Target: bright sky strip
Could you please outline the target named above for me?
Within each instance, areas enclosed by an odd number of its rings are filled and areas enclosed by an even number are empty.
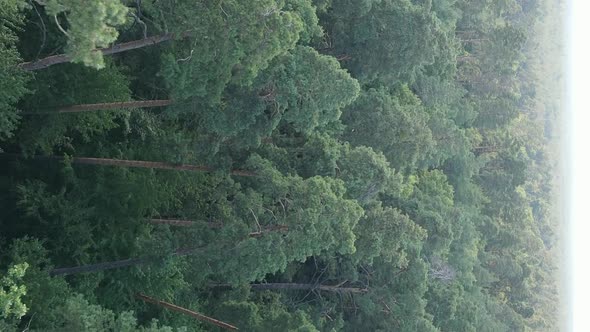
[[[569,151],[565,161],[565,178],[568,185],[566,195],[569,199],[568,207],[569,223],[569,236],[563,239],[566,247],[570,254],[569,279],[569,286],[570,298],[567,308],[569,316],[568,330],[577,332],[590,331],[590,224],[588,211],[590,207],[590,144],[590,88],[589,84],[590,66],[590,21],[588,15],[590,11],[590,0],[571,0],[566,18],[568,46],[567,53],[567,105],[565,117],[568,122],[563,134],[570,143],[565,149]]]

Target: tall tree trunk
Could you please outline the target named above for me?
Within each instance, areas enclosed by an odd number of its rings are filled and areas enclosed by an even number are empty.
[[[472,150],[478,153],[483,153],[496,152],[498,151],[498,147],[494,145],[489,145],[491,146],[481,146],[473,147]]]
[[[125,267],[142,265],[158,261],[158,259],[150,257],[141,257],[137,258],[132,258],[108,262],[80,266],[61,268],[56,268],[49,271],[49,275],[53,276],[62,275],[70,275],[82,273],[90,273]],[[204,248],[181,248],[173,252],[171,256],[187,256],[201,251]]]
[[[270,225],[272,226],[267,226],[262,228],[258,231],[249,233],[249,237],[255,238],[263,236],[265,234],[273,232],[284,232],[288,231],[288,226],[286,225]]]
[[[94,264],[73,267],[59,268],[55,268],[48,273],[53,276],[60,275],[69,275],[83,273],[90,273],[125,267],[141,265],[151,263],[157,261],[157,259],[150,257],[141,257],[137,258],[131,258],[120,260]],[[285,231],[288,229],[286,225],[276,225],[267,227],[260,231],[251,233],[247,236],[255,238],[259,237],[266,233],[274,231]],[[185,256],[197,253],[203,250],[205,248],[202,247],[198,248],[181,248],[174,251],[171,256]],[[171,222],[178,222],[181,220],[175,220]],[[155,221],[159,219],[151,219]]]
[[[215,169],[207,166],[194,165],[167,163],[169,162],[158,162],[134,160],[124,160],[104,158],[74,157],[70,157],[72,162],[78,164],[100,165],[111,166],[131,167],[136,168],[146,168],[170,170],[186,171],[212,172],[216,171]],[[256,176],[256,173],[249,171],[236,169],[229,171],[231,175],[251,177]],[[63,160],[65,157],[57,156],[36,156],[35,159],[52,159]]]
[[[340,285],[331,286],[325,285],[310,284],[292,283],[265,283],[263,284],[250,284],[251,289],[256,290],[316,290],[332,292],[343,293],[365,293],[369,290],[365,288],[351,287],[340,287]],[[216,288],[232,288],[230,284],[214,284],[209,287]]]
[[[168,98],[163,100],[154,100],[136,101],[114,102],[106,103],[84,104],[73,105],[60,108],[54,111],[32,112],[24,112],[20,114],[28,115],[62,113],[72,113],[89,112],[101,110],[108,110],[128,108],[146,108],[161,107],[170,105],[174,102]]]
[[[472,55],[465,55],[463,56],[457,56],[456,59],[457,62],[460,63],[474,62],[477,61],[477,57]]]
[[[148,220],[149,223],[155,225],[166,225],[184,227],[189,227],[199,223],[204,224],[211,228],[221,228],[223,224],[219,223],[214,223],[194,221],[189,220],[167,219],[163,219],[153,218]],[[271,225],[263,227],[258,231],[249,233],[249,237],[255,238],[260,237],[267,233],[276,232],[284,232],[288,231],[288,225]]]
[[[216,319],[209,317],[194,311],[166,302],[152,298],[143,294],[139,293],[135,297],[145,302],[150,303],[164,307],[171,310],[191,316],[201,321],[207,322],[228,330],[238,330],[238,328],[234,326]]]
[[[485,41],[489,41],[489,39],[487,38],[470,38],[466,39],[459,39],[464,43],[477,43]]]
[[[341,61],[342,62],[347,61],[352,59],[353,58],[349,55],[347,54],[343,54],[337,57],[336,58],[337,61]]]
[[[103,271],[112,269],[133,266],[146,264],[152,260],[148,258],[132,258],[128,259],[121,260],[102,263],[94,264],[72,267],[62,268],[58,268],[52,269],[48,274],[52,276],[63,275],[70,275],[82,273],[89,273]]]
[[[176,226],[189,227],[195,225],[197,222],[189,220],[169,219],[152,218],[148,220],[148,222],[153,225],[165,225]],[[219,228],[221,224],[212,224],[209,226],[210,223],[207,223],[208,226],[212,228]]]
[[[176,38],[185,38],[191,35],[191,31],[185,31],[185,32],[178,34],[171,33],[154,36],[138,40],[117,44],[107,48],[102,48],[94,50],[94,52],[100,52],[104,55],[109,55],[159,44],[166,41]],[[19,64],[19,67],[26,71],[32,71],[46,68],[57,64],[70,62],[72,58],[65,54],[61,54],[59,55],[50,56],[36,61],[26,62]]]

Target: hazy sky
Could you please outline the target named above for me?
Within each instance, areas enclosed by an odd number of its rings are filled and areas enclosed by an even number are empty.
[[[568,154],[565,165],[565,177],[569,187],[565,195],[569,198],[570,238],[564,241],[571,254],[569,270],[570,276],[570,304],[566,307],[569,312],[569,331],[590,331],[590,225],[588,209],[590,209],[590,176],[590,110],[590,87],[588,83],[590,72],[590,24],[589,20],[590,0],[570,0],[568,15],[566,19],[568,44],[567,55],[568,87],[567,85],[568,96],[565,120],[568,127],[563,131],[569,142]]]

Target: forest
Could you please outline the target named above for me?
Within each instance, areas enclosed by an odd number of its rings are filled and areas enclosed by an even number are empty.
[[[557,125],[562,96],[559,62],[561,45],[560,24],[561,0],[0,0],[0,331],[318,331],[491,331],[558,331],[560,230],[555,203]]]

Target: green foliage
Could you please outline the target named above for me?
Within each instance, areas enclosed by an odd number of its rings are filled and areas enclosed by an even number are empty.
[[[0,2],[0,140],[4,140],[12,136],[20,119],[19,111],[15,106],[20,99],[29,92],[26,87],[26,83],[30,77],[16,65],[22,61],[16,46],[18,40],[16,35],[23,25],[24,16],[22,12],[25,3],[17,0],[4,0]]]
[[[51,267],[48,257],[48,253],[38,240],[28,238],[16,239],[7,251],[8,255],[7,259],[13,264],[18,265],[27,264],[28,268],[21,281],[26,289],[26,294],[23,295],[22,302],[28,310],[28,315],[35,315],[35,320],[31,321],[31,328],[41,327],[45,324],[52,325],[59,313],[55,311],[55,308],[63,304],[66,298],[70,295],[70,290],[66,282],[61,278],[53,278],[49,276],[48,271]]]
[[[260,74],[252,88],[240,88],[233,86],[227,89],[221,102],[212,106],[206,105],[196,115],[192,104],[179,106],[175,109],[183,112],[183,116],[197,117],[200,124],[198,130],[208,132],[220,136],[220,139],[237,141],[232,143],[247,147],[260,145],[261,139],[270,136],[277,127],[292,127],[295,131],[308,134],[333,122],[338,121],[342,108],[351,103],[357,96],[359,89],[358,83],[332,58],[320,54],[310,47],[300,46],[273,61],[273,66]]]
[[[405,205],[405,209],[412,219],[416,221],[419,225],[426,229],[428,237],[425,243],[425,253],[428,255],[446,256],[448,252],[451,242],[455,236],[454,230],[459,227],[454,219],[455,216],[453,194],[453,188],[448,183],[445,175],[441,171],[424,172],[419,177],[412,194]]]
[[[253,297],[252,301],[245,301],[229,300],[222,303],[214,312],[225,321],[231,322],[242,329],[250,331],[266,331],[277,330],[289,332],[312,332],[319,331],[311,322],[307,314],[301,310],[293,311],[288,310],[283,304],[279,295],[268,292]]]
[[[26,294],[26,287],[23,285],[19,285],[19,282],[23,277],[28,267],[28,263],[23,263],[17,265],[11,266],[8,270],[5,276],[0,279],[0,306],[2,313],[1,319],[5,320],[11,318],[19,319],[28,312],[26,305],[22,303],[21,297]]]
[[[386,264],[390,264],[398,268],[406,268],[409,264],[407,248],[411,248],[416,251],[415,246],[426,238],[426,231],[414,223],[408,216],[403,214],[398,210],[391,208],[384,208],[378,204],[373,204],[365,213],[355,229],[357,239],[355,243],[356,251],[354,255],[354,260],[362,264],[372,265],[374,258],[378,257],[383,260]]]
[[[119,119],[124,118],[126,114],[120,111],[110,111],[88,112],[72,114],[50,114],[60,108],[71,105],[121,101],[130,101],[129,80],[114,65],[110,65],[99,71],[76,65],[67,64],[59,68],[51,68],[38,74],[35,80],[30,83],[29,87],[34,93],[31,97],[21,102],[21,107],[31,113],[27,122],[23,124],[21,135],[26,137],[19,142],[23,150],[29,154],[33,154],[39,151],[49,154],[55,149],[71,149],[77,140],[88,143],[101,134],[120,125]]]
[[[28,8],[22,1],[0,0],[0,152],[0,271],[7,271],[0,279],[0,331],[197,331],[217,329],[190,316],[137,299],[139,292],[234,325],[245,331],[556,331],[558,220],[553,207],[557,111],[561,105],[558,72],[544,57],[559,58],[554,1],[381,0],[328,0],[94,1],[38,1]],[[164,108],[55,113],[67,105],[167,99],[172,103]],[[67,39],[67,53],[76,60],[103,70],[72,64],[55,65],[27,76],[19,68],[20,54],[29,60],[60,51]],[[168,32],[175,39],[102,59],[92,48]],[[134,167],[115,166],[112,158],[129,161]],[[77,157],[94,157],[94,164],[82,164]],[[74,274],[63,277],[51,275],[66,271]],[[263,290],[265,284],[284,286]]]
[[[283,1],[269,0],[258,0],[245,3],[238,1],[217,1],[195,5],[189,2],[177,1],[153,4],[154,15],[159,15],[165,26],[170,26],[171,32],[180,32],[190,29],[195,38],[191,38],[189,42],[180,42],[175,48],[175,52],[166,54],[163,58],[161,74],[175,99],[186,99],[192,97],[202,98],[208,101],[217,102],[226,85],[231,82],[241,87],[249,86],[261,70],[266,69],[272,59],[293,49],[301,34],[307,39],[319,33],[317,19],[309,10],[308,1],[291,1],[286,5]]]
[[[303,26],[303,30],[300,35],[300,42],[308,43],[314,40],[322,37],[323,33],[323,29],[319,24],[319,20],[316,13],[316,9],[313,3],[308,0],[290,0],[286,2],[286,9],[294,12],[298,14],[301,18],[304,23]]]
[[[330,57],[318,54],[314,49],[307,47],[298,47],[282,61],[270,75],[269,79],[265,82],[271,93],[276,93],[276,97],[271,101],[280,107],[273,112],[284,113],[281,120],[291,125],[298,131],[305,133],[311,133],[315,128],[325,126],[331,122],[338,120],[341,114],[340,110],[356,99],[359,91],[359,85],[347,72],[341,69],[337,61]]]
[[[265,274],[283,271],[290,261],[304,261],[307,257],[324,253],[338,253],[342,254],[353,253],[355,236],[353,230],[363,211],[357,202],[343,197],[345,192],[343,183],[338,180],[316,176],[305,180],[297,176],[283,176],[268,162],[254,155],[248,162],[249,169],[255,170],[258,176],[267,179],[264,183],[243,184],[247,187],[251,185],[255,192],[245,189],[243,193],[233,198],[234,215],[249,223],[263,228],[276,224],[286,226],[286,232],[273,231],[258,238],[249,238],[232,245],[228,252],[215,248],[215,253],[209,253],[220,259],[208,263],[214,272],[224,281],[239,283],[261,280]],[[261,223],[260,220],[269,220],[270,224]]]
[[[385,88],[377,89],[371,89],[363,93],[352,105],[345,109],[342,120],[347,127],[343,138],[355,145],[361,145],[370,146],[383,153],[394,168],[403,171],[414,168],[419,159],[433,148],[434,144],[431,131],[428,127],[428,116],[418,98],[406,87],[402,87],[394,94],[389,93]]]
[[[344,182],[346,186],[348,195],[361,203],[365,203],[371,200],[375,199],[376,195],[387,190],[394,191],[401,186],[401,181],[399,177],[389,166],[389,164],[383,155],[374,151],[370,148],[361,146],[362,147],[350,148],[345,145],[342,157],[338,161],[339,176]]]
[[[118,34],[116,27],[125,23],[128,9],[120,0],[103,0],[88,2],[80,0],[44,0],[38,2],[44,6],[46,11],[49,16],[54,18],[55,22],[62,31],[68,38],[68,44],[66,48],[66,53],[71,57],[73,62],[79,62],[91,67],[98,69],[104,68],[105,64],[101,53],[92,51],[98,48],[106,47],[117,40]],[[59,21],[62,14],[67,18],[68,27],[67,31],[61,26]]]
[[[91,304],[80,295],[74,295],[66,300],[64,306],[55,309],[60,315],[54,327],[44,327],[43,331],[86,331],[90,332],[111,331],[161,332],[171,332],[176,331],[180,332],[187,331],[186,328],[179,328],[175,329],[165,326],[159,326],[157,321],[152,321],[147,327],[137,326],[137,321],[132,312],[123,312],[117,315],[110,310],[98,305]]]
[[[377,82],[389,84],[395,82],[412,80],[417,69],[434,61],[434,52],[436,45],[435,33],[440,28],[438,21],[428,7],[414,4],[410,0],[384,1],[367,0],[361,1],[339,0],[332,2],[332,9],[329,14],[327,31],[330,37],[327,47],[329,53],[348,60],[343,60],[353,75],[363,82]]]

